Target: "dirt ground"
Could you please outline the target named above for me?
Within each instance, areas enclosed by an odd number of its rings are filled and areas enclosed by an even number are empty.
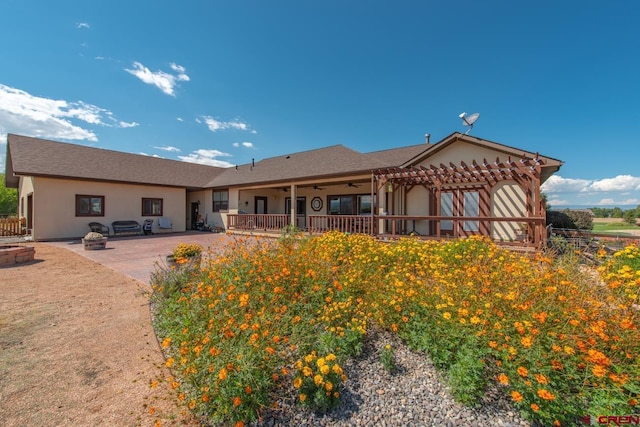
[[[66,249],[39,243],[30,243],[36,250],[34,262],[0,269],[0,425],[5,426],[154,426],[159,420],[162,425],[196,425],[185,413],[168,386],[168,372],[151,325],[148,301],[149,286],[130,278]]]

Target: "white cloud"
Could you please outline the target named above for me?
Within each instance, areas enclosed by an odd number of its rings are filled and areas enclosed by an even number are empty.
[[[179,148],[171,146],[154,146],[153,148],[165,151],[172,152],[180,152],[181,150]]]
[[[174,63],[171,63],[170,66],[174,71],[178,73],[177,79],[180,81],[190,81],[190,77],[186,74],[186,68],[182,66],[178,65]]]
[[[586,193],[607,192],[640,191],[640,177],[636,177],[629,175],[619,175],[613,178],[607,178],[596,180],[592,180],[565,178],[558,175],[553,175],[542,185],[541,190],[548,193],[566,193],[579,192]]]
[[[568,205],[571,205],[572,203],[570,201],[562,199],[551,199],[547,201],[547,204],[551,206],[552,207]]]
[[[186,69],[183,67],[174,63],[170,64],[171,69],[177,73],[176,75],[161,71],[152,72],[141,63],[137,61],[133,63],[133,69],[126,69],[124,70],[135,76],[145,83],[153,85],[160,89],[166,94],[171,96],[175,96],[175,88],[178,81],[188,81],[190,80],[189,76],[185,73]]]
[[[115,119],[112,112],[94,105],[81,101],[71,102],[40,97],[32,95],[25,91],[0,84],[0,133],[9,132],[31,136],[55,139],[97,141],[97,137],[94,131],[74,123],[80,121],[86,124],[120,128],[137,126],[137,123],[130,123],[120,122]]]
[[[200,123],[204,122],[206,124],[210,131],[215,132],[221,130],[232,129],[245,131],[249,131],[249,124],[236,120],[228,121],[226,122],[217,120],[213,117],[209,116],[203,116],[200,118],[196,118],[196,122]]]
[[[4,173],[6,168],[5,162],[6,152],[6,147],[0,147],[0,173]],[[0,133],[0,146],[8,144],[7,143],[7,134],[3,133]]]
[[[554,175],[550,176],[541,187],[541,190],[546,193],[580,192],[584,190],[592,181],[581,179],[564,178],[558,175]]]
[[[633,191],[640,190],[640,177],[636,177],[629,175],[619,175],[614,178],[607,178],[593,181],[584,191],[593,192],[627,191]]]
[[[80,23],[76,23],[76,28],[79,29],[86,28],[86,29],[90,28],[90,25],[88,23],[84,22],[78,22]]]
[[[179,116],[176,120],[181,122],[185,121],[180,117]]]
[[[640,205],[640,199],[636,198],[624,199],[616,200],[612,198],[605,198],[596,203],[597,206],[615,206],[636,205]]]
[[[159,158],[165,158],[156,154],[151,155],[147,153],[143,152],[140,152],[137,154],[150,157]]]
[[[186,156],[177,156],[181,160],[187,162],[220,167],[230,167],[234,165],[226,161],[216,159],[219,157],[230,157],[231,155],[227,153],[222,152],[218,150],[206,149],[199,149]]]
[[[244,147],[249,148],[253,148],[254,146],[254,144],[250,142],[246,142],[238,143],[240,142],[235,142],[231,145],[234,147],[240,147],[241,145]]]

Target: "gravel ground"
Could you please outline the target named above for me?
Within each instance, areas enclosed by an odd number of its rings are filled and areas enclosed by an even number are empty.
[[[342,393],[342,404],[327,414],[317,414],[296,406],[293,395],[279,402],[279,410],[269,411],[255,426],[354,426],[358,427],[415,426],[530,426],[509,403],[504,393],[495,388],[488,391],[477,410],[455,402],[448,388],[426,355],[409,350],[393,335],[383,331],[369,330],[362,355],[345,364],[344,369],[348,379]],[[391,374],[386,371],[380,362],[379,350],[389,343],[395,348],[397,370]]]

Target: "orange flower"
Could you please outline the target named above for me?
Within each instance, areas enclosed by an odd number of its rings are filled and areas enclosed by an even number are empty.
[[[170,343],[171,343],[171,339],[169,336],[162,341],[162,348],[163,348],[167,349],[165,348],[169,347]]]
[[[233,406],[236,407],[240,406],[242,402],[243,401],[239,398],[241,397],[236,396],[233,400]]]
[[[534,376],[537,382],[541,384],[548,384],[548,380],[545,375],[541,374],[534,374]]]
[[[538,405],[534,403],[533,402],[530,406],[533,411],[536,412],[540,410],[538,409],[540,409]]]
[[[517,391],[512,391],[511,394],[512,399],[516,402],[520,402],[524,399],[523,398],[522,394]]]
[[[509,384],[509,380],[507,376],[503,373],[500,373],[498,377],[498,382],[499,380],[500,384],[507,385]]]
[[[537,391],[537,395],[541,398],[545,400],[553,400],[555,399],[555,395],[547,390],[545,389],[538,389]]]
[[[242,421],[238,421],[237,423],[236,421],[235,427],[244,427],[244,422]]]
[[[592,371],[593,375],[600,378],[604,376],[606,374],[607,370],[603,366],[599,365],[595,365],[592,369]]]
[[[226,368],[224,367],[219,371],[218,378],[222,381],[223,381],[227,378],[228,372]]]
[[[528,372],[527,368],[520,366],[517,370],[517,372],[520,376],[525,377],[527,377],[528,373]]]
[[[175,360],[173,358],[169,358],[170,359],[167,359],[165,364],[169,369],[174,364]]]
[[[250,394],[252,393],[252,389],[251,387],[247,385],[245,388],[245,392],[246,394]]]
[[[521,343],[524,348],[528,348],[532,346],[533,342],[532,338],[530,336],[526,336],[521,339]]]

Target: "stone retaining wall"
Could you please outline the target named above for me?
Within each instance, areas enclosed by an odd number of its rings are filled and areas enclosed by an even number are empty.
[[[29,262],[34,260],[35,251],[35,247],[23,246],[0,246],[0,267],[9,266],[17,264]]]

